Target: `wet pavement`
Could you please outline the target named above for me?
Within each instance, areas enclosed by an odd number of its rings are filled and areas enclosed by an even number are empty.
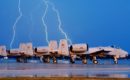
[[[94,76],[97,77],[119,77],[117,78],[121,77],[124,78],[124,77],[126,78],[130,77],[130,65],[97,65],[91,64],[91,65],[75,64],[50,64],[34,63],[10,63],[6,64],[2,63],[0,66],[0,76],[3,77],[10,77],[27,76],[33,77],[40,76],[38,77],[42,76],[46,77],[53,76],[59,76],[66,77],[77,76],[94,77]]]
[[[90,64],[92,63],[86,64],[78,63],[74,64],[70,64],[66,61],[58,61],[60,62],[59,64],[55,64],[49,63],[50,64],[40,63],[35,61],[32,63],[21,63],[11,62],[13,63],[9,62],[1,62],[0,65],[0,77],[71,77],[75,76],[82,77],[98,77],[115,78],[130,78],[130,64]],[[30,62],[32,62],[31,60]]]

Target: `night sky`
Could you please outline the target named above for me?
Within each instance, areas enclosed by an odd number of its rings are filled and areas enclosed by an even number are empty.
[[[65,32],[66,32],[68,36],[72,41],[74,43],[88,43],[90,47],[103,46],[117,45],[118,47],[122,48],[127,51],[130,52],[130,0],[50,0],[50,2],[54,3],[56,8],[59,10],[60,15],[62,23],[62,27]],[[38,46],[47,46],[47,44],[45,38],[45,33],[44,31],[45,29],[42,23],[42,17],[46,7],[42,0],[21,0],[21,10],[23,14],[23,15],[17,24],[16,29],[16,36],[14,41],[13,48],[17,48],[18,47],[20,42],[32,42],[35,47]],[[18,8],[18,0],[0,0],[0,45],[6,45],[8,49],[12,38],[13,32],[13,31],[12,27],[16,19],[19,15]],[[58,28],[58,23],[56,15],[53,11],[51,6],[49,6],[46,18],[46,23],[48,27],[49,40],[59,40],[64,38],[64,35],[62,35]]]

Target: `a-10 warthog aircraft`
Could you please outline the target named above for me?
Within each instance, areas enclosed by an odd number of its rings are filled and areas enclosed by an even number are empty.
[[[75,60],[77,57],[81,59],[83,64],[87,64],[87,56],[91,57],[94,64],[97,64],[98,62],[96,58],[97,57],[99,57],[112,56],[115,64],[119,63],[118,62],[118,58],[126,58],[128,56],[128,52],[125,51],[121,49],[113,47],[101,47],[89,48],[87,44],[85,43],[75,44],[69,45],[66,39],[61,39],[58,46],[58,42],[56,40],[52,40],[50,41],[48,46],[41,46],[34,48],[33,47],[32,43],[20,43],[19,48],[15,49],[6,50],[6,46],[0,46],[0,56],[2,56],[6,59],[8,59],[8,57],[12,56],[16,56],[17,63],[18,62],[27,62],[27,58],[37,56],[35,57],[39,57],[39,59],[46,63],[50,63],[50,60],[52,57],[53,63],[57,63],[57,58],[60,57],[69,57],[70,61],[70,63],[75,63]]]

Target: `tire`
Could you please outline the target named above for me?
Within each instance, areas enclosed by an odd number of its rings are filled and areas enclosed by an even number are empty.
[[[84,64],[87,64],[87,59],[82,59],[82,63]]]
[[[17,62],[22,63],[27,63],[27,58],[23,56],[21,56],[17,58]]]
[[[70,59],[70,63],[74,64],[75,63],[75,59],[71,57]]]
[[[48,64],[49,62],[50,64],[50,57],[48,55],[46,60]]]
[[[40,61],[46,63],[50,63],[50,57],[48,56],[41,56],[40,59]]]
[[[42,55],[40,58],[41,63],[42,62],[44,62],[44,57]]]
[[[114,64],[118,64],[118,61],[114,61]]]
[[[95,64],[98,64],[98,61],[97,60],[93,60],[94,65]]]
[[[56,64],[57,62],[57,60],[55,56],[53,56],[53,63]]]
[[[81,58],[82,58],[82,62],[83,64],[87,64],[87,62],[86,55],[82,55]]]

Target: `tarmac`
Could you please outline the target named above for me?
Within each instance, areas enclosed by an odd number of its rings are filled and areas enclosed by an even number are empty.
[[[39,63],[0,63],[0,77],[74,77],[72,76],[79,77],[97,77],[101,78],[99,77],[106,78],[130,78],[130,65],[128,64],[124,65],[120,64],[72,64],[66,63],[67,64],[62,63],[56,64],[49,63],[51,64]]]

